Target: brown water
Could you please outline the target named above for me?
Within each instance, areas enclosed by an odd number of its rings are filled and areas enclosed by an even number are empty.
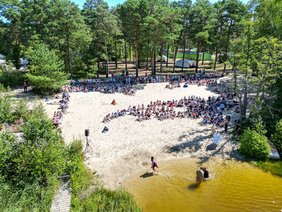
[[[179,212],[199,212],[204,211],[213,212],[249,212],[247,211],[255,212],[259,211],[272,212],[270,211],[282,212],[282,178],[267,173],[246,163],[231,161],[221,161],[223,160],[210,161],[203,165],[213,174],[214,178],[208,181],[203,182],[200,186],[196,186],[195,181],[195,172],[199,165],[195,159],[180,159],[178,160],[168,161],[159,163],[159,175],[154,175],[148,174],[140,173],[133,176],[126,181],[124,185],[125,189],[134,195],[139,205],[145,212],[150,211],[164,212],[168,211]]]

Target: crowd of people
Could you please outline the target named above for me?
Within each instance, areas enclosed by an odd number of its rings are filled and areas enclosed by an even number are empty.
[[[203,98],[196,96],[191,96],[185,97],[179,100],[160,101],[162,100],[152,101],[146,105],[143,104],[135,106],[130,105],[127,109],[118,110],[115,112],[107,114],[104,118],[102,122],[106,123],[116,118],[128,115],[135,116],[137,121],[141,122],[152,118],[156,118],[161,121],[166,119],[183,118],[190,118],[195,119],[202,118],[202,124],[212,124],[216,126],[225,126],[226,123],[230,121],[230,119],[225,117],[224,111],[232,109],[237,113],[238,103],[234,98],[234,95],[229,88],[222,84],[218,86],[221,88],[217,92],[220,94],[217,96],[211,96],[206,100]]]
[[[63,92],[62,97],[57,103],[55,100],[50,100],[47,96],[45,100],[47,104],[54,104],[58,103],[59,105],[59,110],[55,111],[52,120],[52,122],[55,127],[60,128],[60,126],[62,122],[62,119],[64,112],[65,114],[68,107],[69,97],[70,97],[69,93],[65,92]],[[58,96],[55,96],[55,99],[58,99]]]
[[[200,74],[190,75],[161,75],[151,76],[153,75],[147,76],[148,75],[138,77],[128,76],[114,76],[103,81],[100,79],[76,80],[71,80],[69,85],[64,86],[64,90],[68,92],[91,92],[112,93],[122,93],[126,95],[134,95],[136,91],[134,85],[140,84],[153,83],[158,83],[167,82],[170,84],[180,83],[185,82],[184,88],[188,86],[188,84],[207,85],[211,85],[216,83],[216,79],[222,76],[219,74],[206,74],[201,72]]]

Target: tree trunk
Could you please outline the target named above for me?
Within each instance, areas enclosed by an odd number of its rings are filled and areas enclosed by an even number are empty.
[[[242,121],[246,120],[246,116],[248,101],[248,96],[247,91],[248,93],[247,89],[248,85],[247,87],[247,82],[245,82],[244,88],[243,103],[241,113],[241,119]]]
[[[169,53],[169,43],[167,46],[167,56],[166,67],[168,67]]]
[[[71,59],[70,46],[69,37],[69,33],[67,33],[67,56],[68,58],[67,59],[68,71],[71,75],[72,77],[71,64]]]
[[[244,76],[244,81],[245,79],[244,86],[244,91],[243,102],[243,106],[241,112],[241,120],[245,121],[244,120],[246,119],[246,115],[248,103],[248,81],[247,76],[248,78],[248,72],[250,52],[250,35],[248,35],[247,45],[247,49],[246,64]]]
[[[198,40],[197,45],[197,51],[196,60],[196,64],[195,73],[199,72],[198,71],[198,67],[199,57],[200,47],[200,43]]]
[[[183,72],[184,68],[185,52],[186,44],[186,40],[184,35],[184,42],[182,56],[182,63],[181,72]]]
[[[128,70],[127,59],[127,49],[126,40],[124,41],[125,55],[125,66],[126,72]]]
[[[108,78],[109,72],[109,63],[108,50],[107,45],[106,47],[106,59],[107,57],[106,62],[106,78]]]
[[[214,62],[214,66],[213,70],[216,70],[216,66],[218,54],[218,48],[216,46],[215,58]]]
[[[98,69],[97,74],[97,78],[99,78],[100,66],[100,62],[98,61],[97,65]]]
[[[135,64],[136,62],[136,77],[138,77],[138,65],[139,67],[138,60],[138,49],[136,45],[135,55],[136,53],[135,57],[136,59]]]
[[[174,74],[175,70],[176,56],[178,51],[178,47],[175,47],[173,57],[173,72]]]
[[[205,51],[203,51],[202,60],[202,65],[204,65],[204,59]]]
[[[132,61],[133,60],[132,55],[132,46],[130,44],[129,49],[129,60]]]
[[[118,58],[117,53],[117,42],[115,37],[115,67],[117,70],[118,66],[118,59],[117,56]]]
[[[175,70],[176,57],[178,50],[178,48],[180,41],[181,38],[183,33],[183,29],[180,33],[179,38],[176,44],[174,54],[173,68],[173,72],[174,74]]]
[[[151,52],[151,73],[153,76],[154,68],[154,48]]]
[[[156,75],[156,47],[154,47],[154,64],[153,75]]]
[[[237,95],[237,72],[235,68],[236,68],[235,65],[235,56],[233,62],[233,67],[232,67],[234,75],[234,90],[236,93]]]
[[[231,20],[229,27],[228,28],[227,41],[225,49],[225,55],[224,57],[225,63],[228,59],[228,52],[229,42],[231,30],[232,24],[233,23]],[[224,64],[224,69],[223,73],[226,73],[226,64]]]
[[[149,55],[147,50],[146,57],[146,70],[148,70],[149,66]]]
[[[161,46],[160,50],[161,54],[161,58],[160,67],[160,73],[162,73],[163,63],[162,57],[163,53],[163,46]]]

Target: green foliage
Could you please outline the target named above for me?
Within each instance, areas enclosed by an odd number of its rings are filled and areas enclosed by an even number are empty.
[[[17,119],[24,119],[22,120],[27,121],[30,114],[29,110],[28,112],[27,102],[24,100],[20,100],[14,105],[13,109],[14,107],[14,118]]]
[[[0,93],[3,93],[7,91],[3,84],[0,83]]]
[[[101,211],[115,212],[130,211],[141,211],[136,204],[133,198],[133,196],[126,192],[122,190],[112,191],[105,189],[102,188],[97,190],[93,193],[86,199],[82,202],[79,208],[75,208],[81,211],[94,211],[92,212]]]
[[[0,171],[0,175],[7,181],[12,183],[20,188],[24,187],[26,183],[30,184],[37,182],[42,185],[46,185],[49,183],[49,179],[53,176],[58,176],[63,174],[65,166],[64,151],[64,146],[58,133],[52,126],[51,121],[47,119],[45,115],[40,110],[42,109],[35,109],[36,112],[32,114],[22,128],[23,134],[24,134],[22,140],[16,139],[11,133],[1,133],[0,138],[0,143],[2,152],[0,162],[1,166]]]
[[[44,95],[45,94],[51,94],[59,91],[64,84],[66,84],[66,75],[63,73],[57,72],[59,73],[52,74],[56,76],[51,77],[45,76],[37,76],[30,74],[26,74],[27,77],[33,87],[33,91],[36,93]]]
[[[13,112],[12,103],[13,105],[13,103],[10,97],[6,95],[2,96],[4,97],[0,97],[0,124],[5,123],[13,123],[15,119]]]
[[[68,162],[66,168],[66,173],[70,175],[72,192],[73,195],[76,196],[84,189],[88,186],[91,179],[91,176],[89,170],[88,171],[83,163],[83,147],[80,140],[75,140],[69,145],[67,153],[67,160]]]
[[[282,178],[282,161],[260,161],[253,163],[260,168],[265,171],[268,171],[275,175],[281,176]]]
[[[240,140],[240,146],[239,151],[248,158],[253,159],[264,160],[268,158],[269,158],[270,148],[267,138],[263,135],[261,135],[257,132],[253,130],[248,129],[247,128],[241,136],[239,142]]]
[[[0,83],[4,85],[2,86],[9,87],[14,87],[22,85],[25,78],[23,73],[20,72],[16,70],[4,70],[0,68]]]
[[[282,33],[282,22],[281,24],[282,17],[281,13],[282,3],[281,1],[271,0],[261,0],[257,2],[260,4],[258,4],[254,3],[254,7],[257,17],[257,19],[256,24],[258,29],[258,33],[262,36],[263,36],[267,35],[274,36],[281,39]]]
[[[22,127],[22,135],[16,135],[7,131],[0,133],[0,211],[49,211],[50,205],[55,191],[59,183],[58,176],[65,173],[66,161],[65,148],[61,138],[56,129],[54,129],[51,122],[44,113],[43,107],[39,106],[34,108],[33,112],[28,111],[25,102],[20,102],[16,103],[7,96],[0,97],[0,108],[5,111],[1,121],[6,120],[12,120],[20,118],[25,121]],[[0,114],[3,115],[2,111]]]
[[[72,211],[140,211],[134,201],[132,196],[126,192],[122,191],[112,191],[102,188],[100,188],[92,193],[86,199],[82,199],[81,196],[85,191],[90,184],[93,178],[90,172],[83,163],[83,147],[80,140],[75,140],[68,146],[67,157],[67,161],[66,173],[71,175],[71,184],[72,198],[71,203]]]
[[[15,120],[20,119],[27,120],[29,113],[28,109],[27,111],[27,106],[25,101],[23,100],[21,100],[16,103],[14,99],[13,101],[10,96],[5,94],[1,97],[0,98],[0,124],[6,123],[10,124],[14,122]],[[6,91],[6,89],[3,90]]]
[[[63,85],[66,84],[68,75],[62,72],[63,66],[63,61],[59,59],[55,52],[48,49],[46,45],[40,44],[34,47],[29,56],[30,61],[31,65],[30,67],[31,73],[26,74],[27,78],[34,87],[33,90],[40,94],[46,94],[55,92],[60,90]]]
[[[30,184],[26,184],[23,189],[19,189],[7,183],[0,181],[0,211],[8,212],[11,211],[15,212],[28,211],[49,211],[53,197],[55,191],[59,184],[59,180],[53,179],[52,183],[47,187],[43,187],[39,184],[35,182],[36,183]]]
[[[277,150],[281,157],[282,157],[282,118],[276,125],[275,131],[273,135],[272,134],[273,143],[275,146]]]

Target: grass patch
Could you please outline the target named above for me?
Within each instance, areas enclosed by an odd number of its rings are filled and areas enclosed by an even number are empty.
[[[11,211],[15,212],[28,211],[49,211],[50,209],[54,193],[58,187],[59,183],[58,179],[53,179],[51,183],[48,187],[42,186],[36,182],[32,184],[26,184],[24,188],[19,189],[13,185],[7,184],[9,183],[0,182],[0,211],[6,212]]]
[[[265,171],[268,171],[275,175],[277,175],[281,177],[282,177],[282,161],[275,161],[269,160],[271,161],[262,161],[254,162],[253,164],[258,167]]]
[[[89,211],[94,212],[98,211],[117,212],[129,211],[130,212],[141,211],[141,209],[139,208],[134,200],[132,195],[122,190],[113,191],[105,189],[106,188],[101,188],[99,189],[98,189],[94,192],[88,197],[84,200],[81,201],[79,207],[73,208],[72,207],[72,211]]]

